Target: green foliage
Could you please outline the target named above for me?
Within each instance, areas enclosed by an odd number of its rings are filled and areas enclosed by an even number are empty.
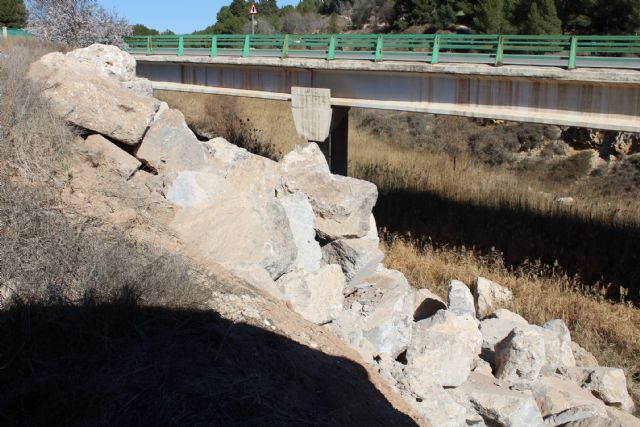
[[[520,25],[520,32],[524,34],[561,34],[561,22],[558,16],[554,0],[521,0],[516,13],[516,18]]]
[[[213,29],[215,34],[239,34],[243,33],[244,25],[249,21],[247,9],[241,8],[239,3],[246,3],[242,0],[234,0],[230,6],[221,8],[217,16],[217,21]],[[238,10],[242,10],[241,14],[237,14],[233,12]]]
[[[337,21],[337,16],[335,12],[331,14],[330,21],[328,28],[328,32],[331,34],[335,34],[339,33],[339,27]]]
[[[23,0],[0,0],[0,24],[3,26],[19,28],[24,28],[27,22],[28,13]]]
[[[298,12],[302,14],[313,13],[318,13],[323,4],[322,0],[301,0],[297,7]]]
[[[259,0],[256,6],[259,13],[263,16],[267,16],[276,15],[279,11],[276,0]]]
[[[142,24],[136,24],[132,26],[132,35],[137,36],[147,36],[160,35],[159,31],[155,29],[149,28]]]
[[[511,26],[508,18],[509,9],[504,0],[480,0],[475,9],[475,13],[474,24],[480,32],[488,34],[504,34],[511,31]]]

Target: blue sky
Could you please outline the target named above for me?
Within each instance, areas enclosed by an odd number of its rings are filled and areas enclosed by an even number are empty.
[[[221,7],[230,3],[230,0],[184,0],[180,1],[172,0],[98,0],[108,11],[115,10],[121,16],[125,18],[132,24],[140,23],[152,28],[162,31],[169,29],[177,33],[190,33],[196,30],[200,30],[214,23],[216,15]],[[297,4],[298,0],[277,0],[280,7],[289,4]]]

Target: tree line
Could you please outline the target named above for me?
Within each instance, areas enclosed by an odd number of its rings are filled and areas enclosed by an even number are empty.
[[[640,30],[640,0],[301,0],[297,6],[278,7],[276,0],[256,0],[259,13],[257,33],[291,33],[336,32],[366,28],[374,32],[431,32],[452,30],[497,34],[637,34]],[[251,31],[248,11],[252,2],[247,0],[232,0],[230,4],[219,9],[215,23],[195,33],[247,33]]]

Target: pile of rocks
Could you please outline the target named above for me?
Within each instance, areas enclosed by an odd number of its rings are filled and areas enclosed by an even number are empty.
[[[200,142],[187,125],[182,114],[152,97],[149,82],[135,78],[135,59],[114,47],[96,45],[66,54],[48,54],[30,67],[29,76],[42,85],[54,108],[72,124],[87,131],[86,147],[106,158],[127,178],[139,173],[154,173],[158,178],[157,190],[177,208],[171,225],[195,259],[221,264],[238,276],[275,298],[285,300],[301,317],[325,327],[353,347],[383,374],[428,422],[435,426],[492,425],[515,426],[549,425],[631,425],[637,421],[623,411],[633,411],[622,370],[600,367],[591,355],[571,341],[569,331],[561,320],[552,320],[541,327],[529,324],[517,314],[498,308],[511,300],[511,292],[497,284],[479,277],[472,292],[463,282],[451,281],[447,303],[426,289],[414,290],[400,271],[385,269],[372,210],[377,198],[377,188],[369,182],[331,174],[324,157],[316,144],[298,145],[279,162],[254,155],[220,138]]]

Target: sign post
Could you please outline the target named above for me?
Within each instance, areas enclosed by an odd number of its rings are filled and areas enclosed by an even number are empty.
[[[256,34],[255,33],[255,25],[256,27],[255,17],[258,13],[257,9],[254,3],[252,3],[250,8],[251,22],[252,35]]]

